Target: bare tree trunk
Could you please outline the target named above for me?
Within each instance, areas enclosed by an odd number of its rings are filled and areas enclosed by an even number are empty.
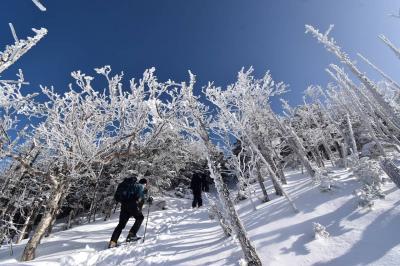
[[[113,206],[112,202],[108,201],[107,200],[107,204],[105,208],[105,212],[104,210],[105,214],[104,221],[105,221],[109,218],[111,217]]]
[[[71,223],[75,215],[75,208],[74,208],[70,210],[67,223],[66,227],[66,231],[67,230],[71,228]]]
[[[91,201],[90,208],[88,213],[88,217],[87,219],[89,224],[91,221],[91,217],[93,214],[93,213],[97,208],[97,200],[96,202],[98,187],[100,182],[100,178],[103,170],[103,166],[105,166],[102,164],[98,175],[97,175],[95,187],[93,192],[93,196]],[[95,218],[92,220],[95,221]],[[95,217],[95,214],[94,215]]]
[[[380,163],[381,167],[390,178],[396,185],[399,189],[400,187],[400,170],[393,162],[393,161],[387,158],[380,161]]]
[[[48,237],[51,233],[54,225],[56,221],[56,217],[57,213],[55,213],[55,214],[47,230],[46,229],[45,237]]]
[[[115,213],[117,209],[118,205],[118,202],[116,202],[114,206],[113,213]]]
[[[36,249],[51,223],[59,207],[59,203],[66,188],[66,183],[58,181],[55,185],[55,189],[50,196],[47,206],[42,218],[35,231],[33,235],[26,245],[21,258],[22,261],[29,261],[35,259],[35,253]]]
[[[305,168],[309,175],[313,178],[315,175],[316,171],[311,165],[309,160],[308,159],[305,151],[297,136],[291,136],[293,137],[289,137],[288,142],[291,148],[297,156],[302,164]],[[291,133],[295,134],[294,132]],[[300,146],[301,144],[301,148]]]
[[[257,178],[260,186],[263,193],[263,200],[261,201],[266,202],[270,201],[267,191],[264,184],[264,180],[261,174],[261,171],[260,166],[261,165],[257,164]]]
[[[96,220],[96,216],[98,209],[98,204],[96,204],[95,207],[93,214],[93,220],[91,221],[95,222]]]
[[[310,151],[313,158],[319,168],[325,168],[325,167],[322,161],[318,152],[315,147]]]
[[[275,158],[279,159],[278,155],[274,149],[272,147],[272,143],[273,142],[269,141],[270,147],[269,147],[266,145],[261,145],[263,146],[259,149],[261,150],[263,155],[270,165],[272,169],[278,177],[282,184],[287,184],[287,181],[284,173],[281,167],[275,163],[274,157]]]
[[[329,145],[328,144],[324,139],[322,142],[322,146],[323,145],[325,151],[326,151],[328,158],[331,163],[332,166],[335,166],[334,157],[334,156],[331,150]]]
[[[285,177],[282,171],[280,172],[273,158],[270,153],[269,154],[264,156],[267,161],[269,164],[272,170],[277,175],[279,179],[282,183],[283,184],[287,184],[286,178]],[[279,189],[278,188],[277,193],[276,191],[277,195],[283,195],[280,193],[278,193]],[[275,181],[273,180],[272,180],[273,182]],[[275,183],[274,186],[275,188]]]
[[[279,196],[283,196],[283,193],[282,189],[280,185],[276,180],[276,179],[273,178],[271,174],[270,173],[271,180],[273,184],[275,192],[276,195]]]
[[[278,163],[275,163],[277,170],[277,174],[282,183],[283,184],[287,184],[287,180],[284,172],[282,166],[281,162],[279,161],[279,157],[275,149],[272,148],[271,150],[272,150],[273,157],[277,159],[278,161]]]
[[[236,211],[233,201],[231,200],[230,193],[225,183],[224,183],[221,175],[212,162],[208,156],[208,165],[211,175],[214,179],[218,193],[221,199],[229,214],[233,228],[237,236],[246,260],[248,265],[261,266],[262,264],[260,259],[254,247],[247,236],[245,229]],[[211,151],[209,148],[209,152]]]
[[[324,169],[325,167],[325,165],[322,154],[321,153],[321,152],[318,147],[316,147],[314,148],[315,152],[315,153],[317,157],[317,161],[318,159],[320,164]]]
[[[386,156],[386,154],[383,147],[381,143],[378,139],[371,125],[370,126],[370,122],[366,122],[367,126],[369,130],[369,132],[372,138],[377,145],[380,152],[383,156]]]
[[[346,117],[347,123],[349,131],[350,139],[351,139],[351,143],[353,151],[353,153],[356,157],[357,159],[359,158],[357,148],[356,142],[354,136],[353,130],[350,118],[350,116],[347,112]]]
[[[39,211],[40,206],[40,202],[38,206],[38,208],[33,207],[29,212],[26,218],[25,219],[24,223],[20,231],[18,238],[16,242],[16,244],[21,243],[19,242],[23,240],[26,233],[27,229],[31,222],[32,218],[36,218],[37,217],[33,215],[35,211],[36,212]]]
[[[224,232],[225,236],[230,237],[232,234],[232,229],[229,225],[225,218],[215,205],[213,207],[215,208],[214,211],[217,216],[219,223]]]
[[[4,218],[6,222],[12,222],[16,214],[16,213],[19,209],[14,206],[13,204],[9,204],[7,208],[4,213],[5,214],[7,214],[9,209],[12,212],[6,216],[8,216],[8,220],[5,216]],[[8,234],[7,226],[4,226],[2,229],[0,226],[0,243],[1,243],[7,238],[11,238],[11,234]],[[13,201],[13,203],[17,203],[19,202]]]
[[[273,172],[276,177],[277,175],[277,168],[271,156],[270,155],[270,149],[263,147],[267,150],[268,154],[266,154],[260,151],[263,155],[265,159],[270,167],[271,171]],[[282,189],[277,180],[272,177],[271,172],[270,174],[271,180],[273,184],[275,190],[275,194],[279,196],[282,196],[283,194]],[[279,179],[279,176],[278,177]]]
[[[40,213],[41,209],[41,205],[39,205],[38,209],[33,214],[29,222],[27,227],[26,232],[27,237],[29,237],[30,234],[33,229],[33,226],[37,218]]]
[[[214,200],[212,198],[208,197],[207,193],[204,193],[204,196],[209,203],[209,207],[210,206],[208,210],[209,214],[209,218],[213,220],[216,218],[217,218],[220,225],[226,237],[230,237],[232,234],[232,229],[229,223],[230,222],[227,222],[225,217],[223,213],[218,207]]]
[[[276,182],[277,186],[279,186],[282,193],[288,201],[291,206],[296,213],[298,212],[298,210],[295,205],[294,203],[289,196],[283,189],[280,184],[275,174],[272,170],[270,166],[264,157],[261,152],[258,148],[254,143],[251,138],[247,137],[248,140],[254,151],[256,151],[259,156],[261,160],[265,165],[272,179]]]
[[[347,169],[348,167],[347,156],[346,143],[344,142],[340,144],[340,148],[341,148],[342,152],[343,156],[342,154],[343,164],[344,168]]]
[[[301,162],[304,166],[311,177],[314,177],[316,172],[311,165],[308,159],[307,158],[306,152],[300,140],[297,135],[293,130],[291,127],[285,127],[279,120],[274,113],[270,107],[269,106],[271,115],[278,127],[281,132],[282,136],[286,136],[288,132],[289,136],[288,138],[287,138],[289,146],[297,156]]]
[[[215,202],[212,202],[209,210],[210,214],[210,218],[212,216],[217,218],[220,225],[226,237],[230,237],[232,234],[232,229],[222,213],[218,208]]]
[[[18,237],[16,241],[16,244],[18,244],[23,240],[26,233],[26,230],[29,224],[32,214],[31,212],[30,215],[27,216],[23,225],[21,229]]]

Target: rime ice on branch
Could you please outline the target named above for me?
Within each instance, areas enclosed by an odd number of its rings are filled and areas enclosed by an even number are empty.
[[[37,34],[33,37],[28,37],[27,40],[18,40],[12,45],[8,45],[4,51],[0,53],[0,73],[7,69],[9,67],[14,63],[23,55],[41,40],[47,33],[47,29],[43,28],[42,28],[38,30],[36,29],[31,29]]]
[[[40,10],[44,12],[45,10],[46,12],[46,7],[41,4],[42,3],[38,0],[32,0],[32,1]]]

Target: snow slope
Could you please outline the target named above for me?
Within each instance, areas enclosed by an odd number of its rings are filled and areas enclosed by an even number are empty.
[[[333,174],[337,182],[333,191],[323,193],[310,182],[309,178],[295,171],[288,173],[288,184],[286,188],[295,201],[301,213],[295,214],[282,197],[278,198],[271,195],[273,199],[268,203],[258,204],[257,211],[253,211],[249,199],[238,204],[238,210],[250,237],[255,245],[264,265],[399,265],[400,257],[400,191],[391,183],[386,185],[385,190],[387,197],[383,200],[378,200],[372,210],[358,208],[356,198],[351,192],[361,184],[345,170],[336,169]],[[78,226],[67,231],[58,232],[43,240],[38,250],[37,259],[27,263],[18,262],[24,243],[14,246],[14,256],[9,256],[9,250],[4,247],[0,249],[0,265],[239,265],[242,255],[240,249],[234,240],[224,237],[221,229],[215,221],[209,220],[206,208],[191,210],[189,200],[168,198],[168,210],[151,212],[145,243],[132,244],[114,249],[104,249],[118,220],[117,214],[107,222],[99,221],[88,225]],[[330,234],[328,239],[314,239],[313,222],[317,222],[325,226]],[[128,225],[120,239],[125,239],[128,229]]]

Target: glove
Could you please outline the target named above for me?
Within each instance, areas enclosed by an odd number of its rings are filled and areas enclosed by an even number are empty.
[[[147,201],[149,205],[152,205],[153,201],[153,199],[150,195],[150,197],[148,197]]]

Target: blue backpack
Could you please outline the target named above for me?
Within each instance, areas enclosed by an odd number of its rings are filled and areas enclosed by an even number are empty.
[[[124,181],[119,184],[116,191],[114,195],[114,199],[118,202],[123,203],[136,200],[139,198],[139,185],[140,184],[136,183],[136,179],[125,179]]]

